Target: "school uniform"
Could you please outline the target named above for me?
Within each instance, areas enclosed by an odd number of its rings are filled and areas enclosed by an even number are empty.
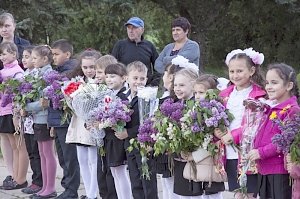
[[[130,108],[134,111],[131,117],[131,121],[127,123],[125,128],[127,129],[128,137],[125,139],[124,148],[126,151],[129,173],[130,178],[133,197],[136,199],[158,199],[156,172],[152,171],[153,163],[151,156],[147,161],[151,173],[150,176],[150,180],[147,180],[141,177],[141,173],[142,159],[139,151],[136,149],[130,152],[126,149],[130,146],[129,142],[131,138],[136,138],[138,133],[138,129],[140,124],[139,121],[139,117],[138,96],[131,98],[129,89],[125,94],[130,103]]]

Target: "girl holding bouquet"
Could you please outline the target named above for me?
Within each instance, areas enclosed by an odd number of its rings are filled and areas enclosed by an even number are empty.
[[[6,189],[10,190],[23,188],[27,186],[26,176],[28,167],[28,158],[27,154],[24,140],[19,137],[23,135],[14,135],[17,129],[17,126],[14,126],[13,117],[13,109],[10,94],[1,93],[2,96],[0,100],[1,107],[0,108],[0,124],[1,146],[1,150],[3,154],[8,170],[11,175],[7,176],[3,183],[2,189]],[[0,75],[4,81],[14,78],[19,79],[23,77],[24,70],[19,66],[17,59],[18,57],[18,49],[16,45],[10,42],[4,42],[0,44],[0,60],[2,61],[4,68],[0,71]],[[19,146],[18,142],[21,141]]]
[[[272,137],[276,134],[281,134],[281,131],[278,125],[272,121],[277,118],[281,121],[293,120],[294,115],[299,113],[300,109],[297,100],[299,96],[296,78],[296,73],[292,67],[283,63],[278,64],[273,64],[269,65],[266,77],[266,86],[265,86],[270,102],[270,108],[265,113],[266,116],[262,122],[254,141],[254,149],[249,152],[248,158],[253,161],[255,160],[258,166],[258,171],[259,175],[258,180],[259,186],[259,194],[261,199],[265,199],[269,198],[276,199],[291,198],[292,190],[290,184],[290,177],[285,167],[284,154],[278,150],[276,145],[272,143]]]
[[[33,116],[33,121],[34,125],[33,127],[34,133],[34,137],[38,143],[38,148],[40,156],[42,176],[43,180],[43,186],[41,190],[35,194],[31,197],[35,199],[45,198],[56,197],[57,194],[55,190],[56,165],[56,161],[54,149],[54,138],[50,134],[50,130],[47,125],[48,112],[47,109],[48,104],[44,104],[41,99],[36,101],[28,103],[25,108],[26,113],[21,109],[21,115],[25,116],[27,112]],[[46,73],[52,70],[50,63],[52,62],[52,54],[49,46],[42,45],[34,48],[32,52],[32,61],[34,66],[37,70],[37,77],[42,77]]]
[[[97,198],[98,190],[97,175],[97,149],[98,149],[96,140],[92,136],[91,132],[85,127],[85,120],[76,115],[76,113],[72,116],[71,120],[66,137],[66,143],[72,144],[70,143],[76,144],[77,154],[80,170],[81,177],[82,177],[86,193],[86,196],[81,197],[91,199]],[[93,50],[85,50],[80,54],[79,59],[80,65],[76,68],[72,74],[74,77],[79,75],[83,75],[86,83],[93,82],[93,77],[94,79],[96,73],[95,68],[95,64],[96,60],[100,58],[101,55],[100,52]],[[76,96],[73,97],[76,98]]]
[[[130,190],[130,182],[127,173],[127,166],[125,162],[126,160],[126,153],[124,149],[124,140],[119,139],[114,135],[118,133],[115,129],[110,128],[106,128],[105,131],[106,137],[105,135],[104,142],[105,150],[106,154],[105,154],[108,166],[110,168],[112,175],[114,179],[117,195],[119,199],[123,199],[130,198],[131,194],[128,190]],[[108,65],[105,69],[105,73],[106,77],[105,81],[108,88],[109,88],[113,91],[115,95],[124,99],[127,99],[123,93],[126,89],[124,86],[126,75],[126,67],[120,63]]]
[[[202,182],[196,182],[188,180],[183,177],[183,171],[186,164],[187,159],[179,157],[174,159],[174,193],[180,195],[180,198],[188,199],[193,198],[202,198],[203,190]],[[177,72],[174,77],[174,91],[177,98],[184,101],[192,99],[194,95],[193,88],[195,84],[198,77],[198,70],[190,68],[186,68]]]
[[[245,108],[243,105],[243,101],[249,98],[257,99],[265,96],[265,92],[262,88],[264,81],[262,76],[260,73],[260,65],[263,63],[264,55],[255,51],[251,48],[243,50],[237,49],[232,51],[227,55],[225,63],[228,67],[229,73],[229,78],[232,84],[220,93],[220,97],[222,98],[225,105],[229,112],[233,114],[234,118],[229,127],[229,131],[227,132],[216,131],[215,135],[219,138],[226,144],[225,149],[226,160],[225,165],[225,169],[227,174],[229,187],[229,191],[233,191],[240,188],[238,181],[238,161],[239,155],[237,149],[231,145],[233,140],[236,144],[240,144],[245,116]],[[250,199],[257,191],[257,176],[255,173],[251,174],[247,175],[247,189]],[[247,157],[242,157],[240,158],[244,159]]]

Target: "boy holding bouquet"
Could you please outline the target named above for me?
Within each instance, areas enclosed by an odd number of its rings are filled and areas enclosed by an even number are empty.
[[[131,184],[132,194],[135,199],[145,198],[158,199],[157,189],[156,174],[152,172],[150,176],[150,180],[148,180],[141,178],[141,173],[140,169],[142,165],[142,160],[139,150],[135,149],[130,152],[127,151],[128,146],[129,148],[130,142],[129,144],[130,139],[137,137],[139,125],[139,113],[138,100],[137,93],[138,87],[142,87],[146,85],[147,79],[147,68],[142,62],[137,61],[130,63],[127,67],[127,82],[129,85],[129,89],[126,91],[124,93],[129,101],[131,109],[134,111],[131,117],[131,121],[127,123],[124,130],[115,134],[117,138],[121,139],[125,139],[124,147],[126,151],[126,153],[128,164],[129,173]],[[149,161],[148,163],[149,167],[151,165]]]

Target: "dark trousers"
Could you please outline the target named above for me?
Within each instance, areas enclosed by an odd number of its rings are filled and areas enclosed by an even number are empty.
[[[55,140],[59,163],[63,170],[63,177],[61,183],[65,190],[66,191],[71,192],[69,193],[73,196],[78,196],[77,192],[80,184],[80,173],[79,164],[77,158],[77,156],[76,145],[72,144],[66,144],[65,141],[66,141],[67,127],[55,127],[54,130],[56,135]]]
[[[131,184],[132,192],[134,199],[158,199],[157,185],[156,172],[155,174],[152,170],[153,166],[153,160],[151,159],[150,158],[147,162],[151,173],[150,176],[150,180],[147,180],[141,177],[141,167],[142,165],[140,152],[138,150],[134,149],[133,151],[129,153],[130,152],[126,151],[130,180]]]
[[[98,153],[98,156],[97,173],[99,192],[101,198],[106,199],[118,199],[115,187],[114,179],[111,172],[110,168],[108,168],[107,164],[106,159],[105,157],[101,157]]]
[[[28,154],[30,162],[30,165],[33,173],[32,176],[32,184],[34,184],[41,187],[43,186],[42,175],[41,168],[41,164],[37,141],[34,138],[34,134],[24,134],[25,141],[26,147]]]

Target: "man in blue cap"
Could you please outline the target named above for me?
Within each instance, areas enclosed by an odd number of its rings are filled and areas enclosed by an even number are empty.
[[[148,79],[147,83],[157,87],[161,78],[160,74],[154,69],[154,63],[158,56],[158,53],[155,47],[151,42],[146,40],[143,38],[144,28],[144,21],[138,17],[131,17],[125,24],[127,31],[128,38],[123,40],[119,40],[113,47],[112,54],[117,60],[126,65],[134,61],[140,61],[146,65],[148,69]]]

